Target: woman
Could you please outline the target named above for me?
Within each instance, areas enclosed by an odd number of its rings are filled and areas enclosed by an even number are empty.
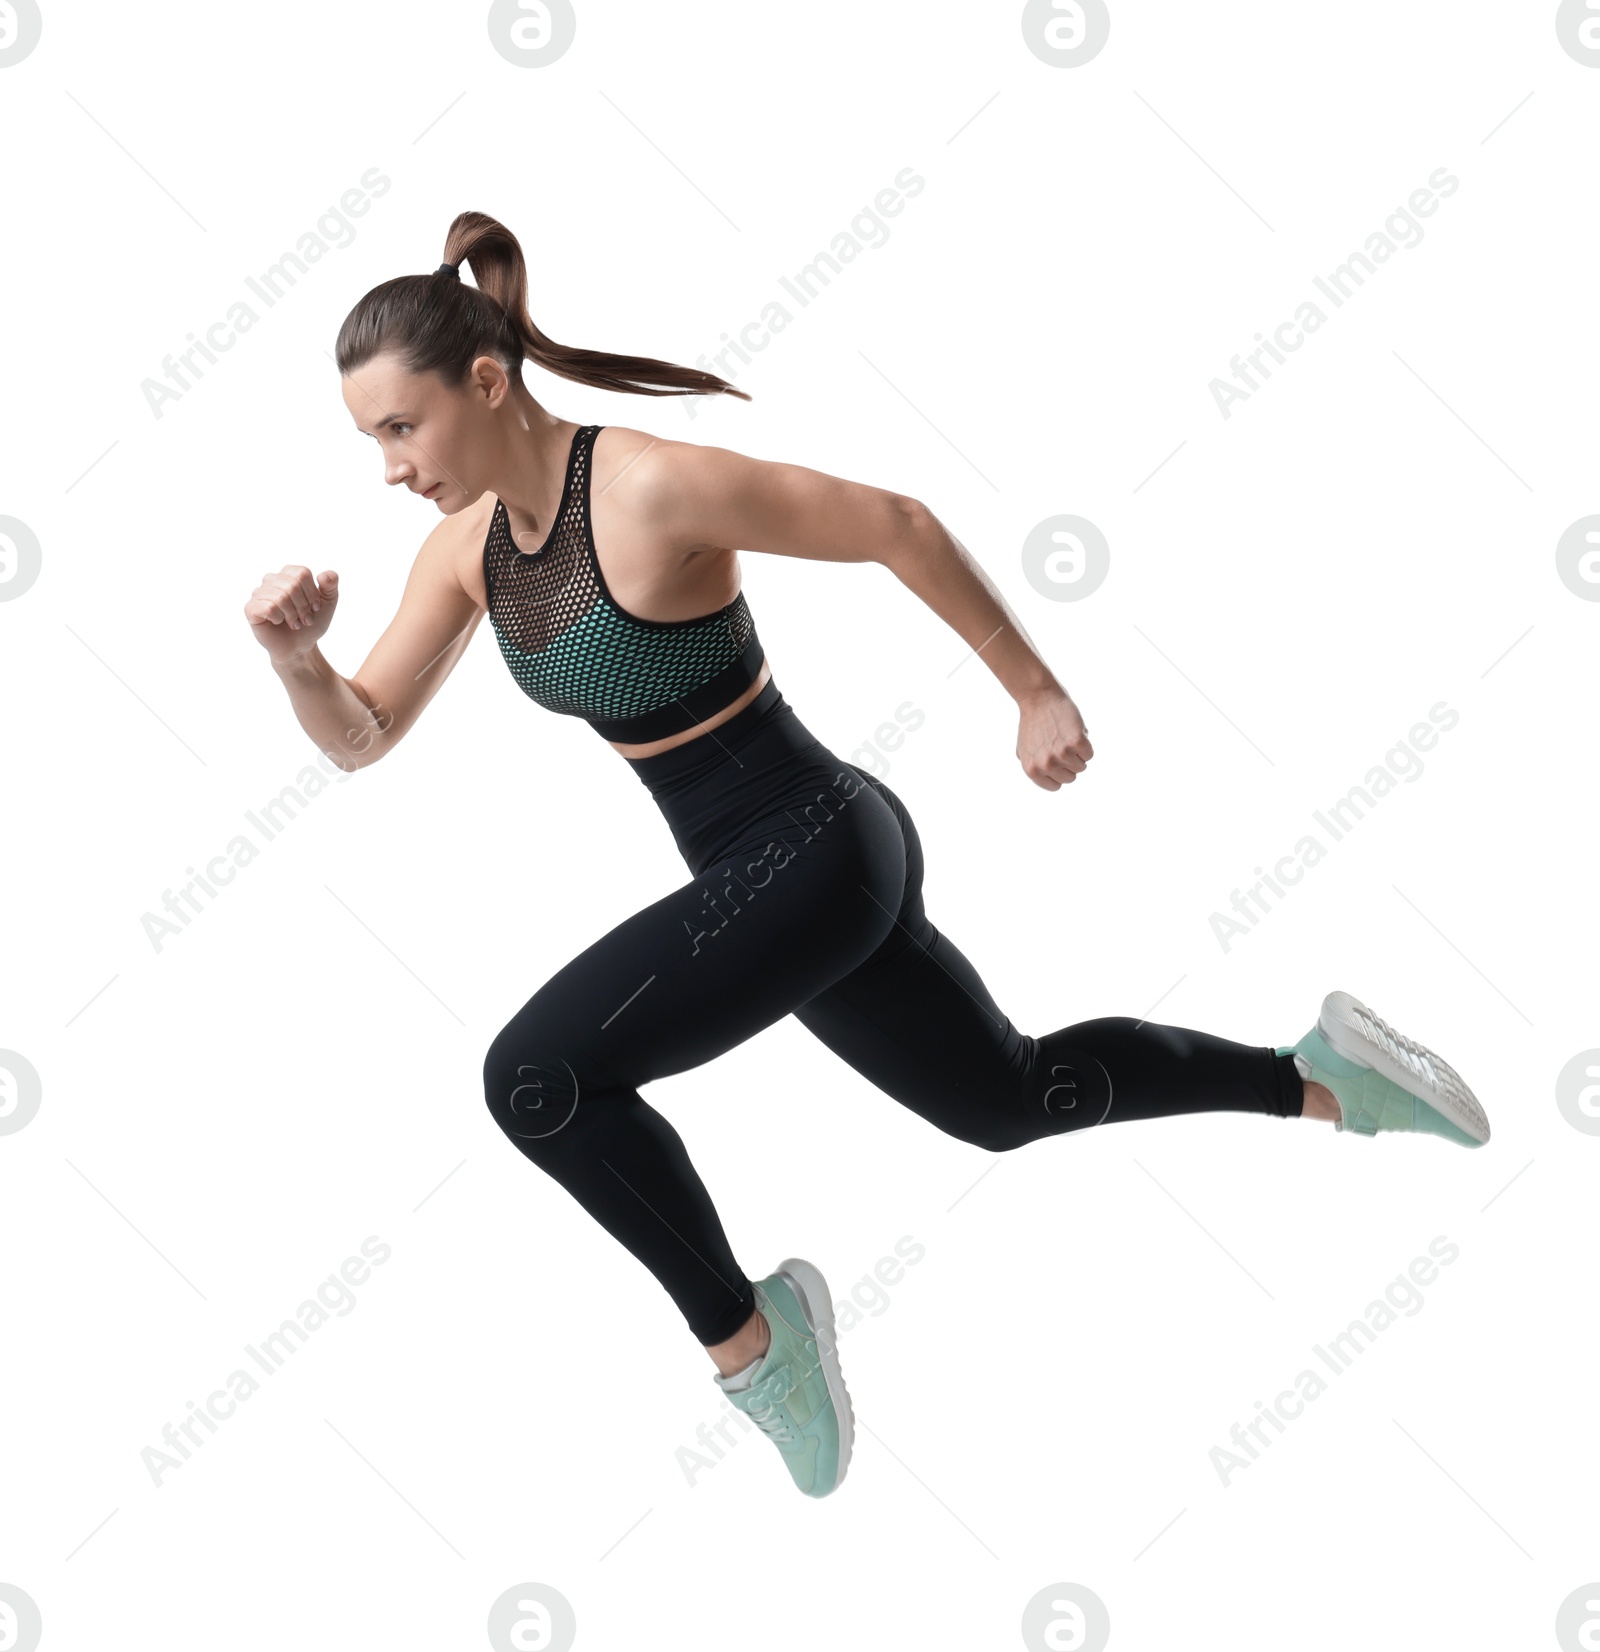
[[[1078,711],[986,576],[921,503],[867,485],[614,426],[578,426],[545,410],[521,383],[523,358],[580,383],[644,395],[742,393],[710,372],[556,345],[528,317],[524,258],[512,233],[487,215],[465,212],[452,223],[440,269],[378,285],[347,316],[335,347],[347,409],[383,452],[387,479],[431,500],[443,518],[423,543],[395,617],[353,678],[338,675],[317,649],[337,607],[338,575],[293,565],[266,575],[244,608],[307,733],[349,770],[377,761],[398,743],[451,671],[486,612],[512,677],[542,707],[583,718],[626,759],[662,814],[692,877],[613,928],[544,982],[493,1041],[482,1067],[488,1106],[500,1129],[656,1275],[715,1364],[714,1380],[777,1444],[800,1491],[825,1497],[846,1473],[854,1424],[837,1357],[829,1289],[813,1264],[791,1257],[758,1282],[747,1279],[676,1130],[639,1095],[641,1084],[703,1064],[789,1013],[881,1090],[944,1131],[993,1152],[1103,1122],[1222,1110],[1333,1120],[1340,1131],[1422,1130],[1475,1146],[1490,1134],[1481,1107],[1451,1068],[1342,992],[1329,993],[1315,1027],[1293,1046],[1259,1047],[1120,1016],[1083,1022],[1035,1039],[1012,1026],[962,952],[924,914],[919,833],[897,793],[839,758],[803,726],[778,689],[741,591],[735,547],[817,559],[882,561],[977,651],[1020,706],[1016,754],[1028,779],[1050,792],[1075,782],[1095,754]]]

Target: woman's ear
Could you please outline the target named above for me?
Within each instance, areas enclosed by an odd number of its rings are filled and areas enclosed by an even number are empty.
[[[490,409],[496,409],[510,396],[511,382],[502,364],[494,355],[484,354],[475,358],[469,371],[468,380],[469,387],[475,395],[481,396]]]

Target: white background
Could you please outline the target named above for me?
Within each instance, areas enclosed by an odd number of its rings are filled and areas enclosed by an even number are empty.
[[[483,8],[335,5],[297,13],[49,4],[38,49],[0,74],[8,192],[0,508],[39,536],[39,578],[0,612],[6,751],[3,1045],[40,1072],[40,1112],[0,1144],[6,1440],[0,1579],[39,1603],[47,1647],[482,1646],[490,1604],[523,1582],[561,1591],[585,1646],[1016,1647],[1025,1604],[1052,1584],[1093,1590],[1119,1648],[1544,1647],[1563,1599],[1595,1578],[1592,1203],[1599,1144],[1557,1109],[1557,1073],[1600,1039],[1596,1018],[1593,698],[1600,611],[1556,577],[1556,540],[1597,510],[1593,176],[1600,74],[1560,49],[1552,6],[1114,3],[1107,48],[1076,69],[1041,62],[1013,5],[665,6],[581,4],[573,47],[547,68],[516,67],[491,47]],[[807,1500],[754,1433],[690,1480],[678,1452],[723,1411],[710,1364],[653,1278],[502,1136],[482,1101],[482,1053],[525,998],[578,950],[686,875],[651,800],[607,744],[519,694],[487,628],[390,761],[331,782],[181,933],[155,948],[142,921],[316,758],[240,611],[264,570],[302,561],[343,579],[326,657],[352,675],[391,615],[434,508],[384,484],[377,449],[353,429],[329,354],[342,316],[371,285],[437,264],[451,217],[471,207],[504,219],[528,252],[533,317],[557,341],[714,367],[755,399],[650,400],[525,374],[552,412],[795,462],[925,499],[993,577],[1084,714],[1097,755],[1078,783],[1046,793],[1016,763],[1017,708],[967,645],[881,567],[743,556],[744,588],[784,695],[829,747],[891,779],[924,836],[927,908],[1027,1032],[1126,1013],[1274,1046],[1302,1036],[1327,990],[1345,988],[1459,1068],[1493,1120],[1486,1148],[1236,1114],[1125,1123],[994,1157],[935,1131],[867,1085],[791,1020],[646,1094],[682,1133],[752,1278],[794,1253],[816,1261],[840,1304],[905,1235],[926,1249],[839,1343],[858,1419],[855,1462],[835,1497]],[[1209,389],[1443,166],[1460,187],[1259,392],[1223,418]],[[393,184],[327,256],[158,419],[141,389],[374,166]],[[1210,921],[1444,700],[1460,722],[1255,928],[1224,951]],[[1022,572],[1026,534],[1068,512],[1107,535],[1110,574],[1086,600],[1050,601]],[[275,1377],[245,1356],[373,1234],[392,1254]],[[748,365],[710,359],[799,270],[853,229],[862,253]],[[1442,1234],[1460,1255],[1341,1377],[1314,1356]],[[242,1365],[263,1387],[157,1487],[140,1455]],[[1210,1454],[1309,1367],[1330,1387],[1225,1487]],[[927,186],[880,227],[861,214],[909,166]],[[926,721],[886,758],[863,748],[907,700]]]

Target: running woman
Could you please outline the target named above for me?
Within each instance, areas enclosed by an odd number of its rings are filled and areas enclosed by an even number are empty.
[[[334,352],[350,417],[381,449],[386,480],[430,501],[441,518],[422,544],[395,616],[353,677],[340,676],[318,649],[338,605],[338,574],[293,564],[265,574],[243,609],[309,737],[348,771],[374,763],[395,749],[461,657],[485,613],[514,682],[542,708],[583,719],[626,760],[661,815],[691,875],[550,974],[492,1041],[482,1067],[488,1111],[505,1135],[656,1276],[715,1365],[713,1380],[776,1444],[799,1491],[820,1498],[839,1486],[850,1460],[854,1416],[839,1366],[830,1291],[815,1265],[792,1256],[757,1281],[746,1276],[678,1133],[641,1095],[642,1085],[702,1065],[790,1013],[859,1074],[941,1130],[993,1153],[1103,1123],[1223,1110],[1327,1120],[1345,1132],[1424,1131],[1470,1147],[1489,1139],[1484,1111],[1452,1067],[1341,990],[1328,993],[1315,1025],[1295,1045],[1259,1046],[1129,1017],[1101,1017],[1032,1037],[1008,1020],[963,952],[924,912],[922,844],[904,802],[886,783],[844,761],[801,722],[778,688],[740,586],[737,550],[887,566],[982,658],[1020,708],[1016,755],[1028,780],[1051,792],[1076,782],[1095,755],[1081,716],[993,584],[924,504],[889,490],[619,426],[579,425],[543,408],[521,381],[524,358],[577,383],[633,394],[746,394],[710,372],[555,344],[529,318],[524,254],[500,222],[469,211],[451,224],[442,266],[375,286],[345,318]]]

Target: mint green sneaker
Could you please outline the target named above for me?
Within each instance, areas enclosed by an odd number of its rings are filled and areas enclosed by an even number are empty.
[[[799,1258],[787,1258],[767,1278],[754,1282],[756,1303],[771,1328],[771,1344],[749,1387],[730,1389],[720,1372],[712,1376],[734,1406],[747,1413],[777,1446],[799,1491],[817,1499],[834,1491],[845,1476],[853,1444],[853,1413],[838,1361],[831,1298],[823,1276],[815,1266]]]
[[[1335,1096],[1342,1115],[1335,1128],[1371,1136],[1382,1130],[1432,1133],[1469,1148],[1486,1144],[1491,1132],[1484,1110],[1458,1073],[1431,1050],[1396,1031],[1348,993],[1337,991],[1327,994],[1316,1025],[1296,1044],[1277,1048],[1279,1054],[1300,1055],[1311,1065],[1311,1078],[1327,1087]]]

